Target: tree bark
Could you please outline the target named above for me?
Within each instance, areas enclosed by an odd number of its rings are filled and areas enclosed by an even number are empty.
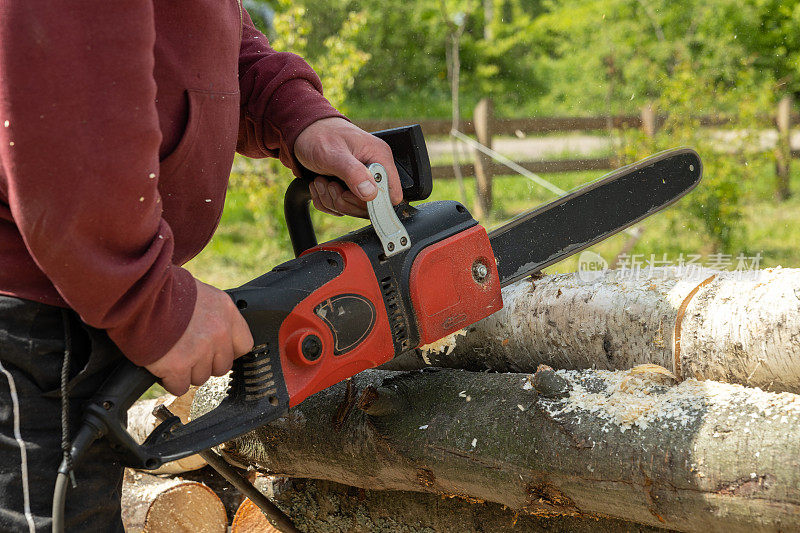
[[[178,532],[195,533],[224,533],[227,529],[227,518],[224,506],[217,495],[210,488],[203,484],[178,478],[164,478],[126,469],[122,493],[122,520],[127,533],[174,533]]]
[[[420,492],[382,491],[365,490],[329,482],[310,480],[296,480],[277,495],[275,501],[293,520],[301,530],[310,533],[368,533],[378,531],[402,531],[408,533],[480,533],[488,531],[495,533],[530,532],[569,533],[653,533],[665,530],[602,517],[539,516],[522,514],[494,503],[444,497]],[[232,524],[231,533],[257,533],[274,531],[255,505],[246,500],[237,511]]]
[[[800,396],[788,393],[772,393],[730,384],[688,379],[676,385],[667,371],[641,366],[628,372],[540,370],[534,376],[446,370],[402,373],[373,370],[312,396],[283,418],[223,446],[225,453],[235,462],[251,465],[280,475],[323,479],[369,489],[416,491],[495,502],[524,514],[599,515],[684,531],[769,531],[800,528]],[[195,414],[211,408],[222,400],[224,387],[217,381],[199,390],[192,409]]]
[[[539,364],[566,369],[592,368],[613,370],[628,369],[638,364],[653,363],[669,369],[680,378],[710,379],[780,391],[800,392],[800,269],[772,269],[748,272],[719,272],[707,271],[681,274],[674,268],[654,269],[651,275],[645,268],[637,277],[629,270],[609,271],[593,281],[582,281],[579,274],[556,275],[521,281],[503,289],[504,309],[465,330],[426,348],[421,352],[405,354],[382,368],[403,369],[431,366],[507,372],[533,372]]]

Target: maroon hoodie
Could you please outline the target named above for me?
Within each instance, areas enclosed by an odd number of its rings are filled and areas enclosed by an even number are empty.
[[[310,67],[297,55],[274,52],[237,0],[84,0],[78,1],[0,0],[0,293],[74,309],[89,325],[104,329],[129,358],[142,366],[162,357],[185,331],[197,297],[192,276],[180,266],[206,246],[219,222],[234,150],[252,157],[276,156],[294,169],[293,144],[300,132],[316,119],[341,115],[322,97],[320,81]]]

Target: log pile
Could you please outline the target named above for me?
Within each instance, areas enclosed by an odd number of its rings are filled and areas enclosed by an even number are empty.
[[[522,281],[504,290],[504,311],[418,353],[407,354],[394,368],[417,368],[408,372],[375,368],[317,394],[277,421],[220,447],[231,464],[296,479],[273,491],[275,500],[302,531],[534,531],[626,531],[673,530],[787,531],[800,529],[800,366],[800,270],[773,269],[746,276],[720,272],[682,277],[669,268],[648,279],[627,279],[615,272],[587,282],[569,274]],[[263,519],[248,501],[227,503],[227,518],[235,531],[265,531]],[[191,402],[191,416],[202,414],[223,399],[226,377],[200,387]]]

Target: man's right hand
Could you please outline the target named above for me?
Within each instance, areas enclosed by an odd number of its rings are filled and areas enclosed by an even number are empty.
[[[234,359],[249,352],[253,347],[254,341],[247,324],[230,297],[224,292],[214,287],[196,280],[197,296],[194,310],[186,330],[173,347],[160,359],[145,367],[153,374],[161,379],[162,384],[167,391],[177,396],[187,393],[190,385],[201,385],[207,381],[211,375],[218,376],[224,375],[231,369]]]

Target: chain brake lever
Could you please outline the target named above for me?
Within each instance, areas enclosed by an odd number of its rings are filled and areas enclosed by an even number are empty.
[[[411,248],[411,242],[407,231],[397,215],[390,199],[388,177],[386,170],[381,164],[373,163],[368,168],[377,185],[378,191],[376,198],[366,203],[370,220],[381,243],[386,257],[391,257]]]

